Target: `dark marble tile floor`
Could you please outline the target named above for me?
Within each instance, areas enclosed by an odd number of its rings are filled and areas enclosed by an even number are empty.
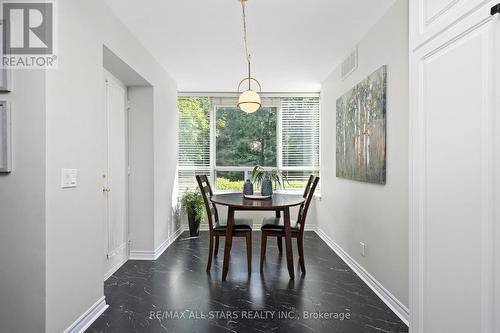
[[[200,239],[188,239],[188,233],[184,233],[155,261],[129,261],[105,282],[105,294],[109,308],[87,329],[86,333],[107,332],[125,333],[132,332],[191,332],[195,333],[224,332],[339,332],[343,333],[380,332],[409,332],[407,327],[314,232],[306,232],[305,244],[306,274],[301,276],[298,266],[296,244],[294,240],[294,254],[296,277],[294,281],[289,280],[286,264],[286,257],[279,254],[275,239],[269,238],[264,274],[259,273],[260,232],[253,232],[253,272],[248,276],[247,269],[244,239],[233,238],[230,267],[227,281],[221,282],[224,237],[222,238],[218,257],[214,260],[210,274],[205,273],[208,251],[208,232],[202,232]],[[324,318],[313,318],[320,315]]]

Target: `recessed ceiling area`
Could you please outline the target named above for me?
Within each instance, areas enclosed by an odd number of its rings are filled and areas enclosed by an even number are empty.
[[[247,5],[248,39],[252,60],[252,74],[261,82],[263,91],[270,92],[316,92],[320,90],[321,83],[350,50],[383,15],[396,0],[248,0]],[[192,92],[235,92],[238,83],[246,74],[246,61],[243,46],[241,5],[238,0],[180,0],[176,1],[154,0],[145,1],[127,0],[105,0],[120,19],[177,81],[179,91]]]

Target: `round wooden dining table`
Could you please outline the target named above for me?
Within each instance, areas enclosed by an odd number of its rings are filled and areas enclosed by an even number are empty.
[[[283,211],[283,217],[285,233],[285,242],[287,261],[287,265],[290,279],[294,279],[294,270],[292,246],[292,241],[290,223],[290,208],[304,204],[305,199],[300,195],[294,195],[275,193],[269,199],[259,200],[245,198],[242,193],[215,194],[211,197],[211,201],[215,204],[226,206],[228,207],[227,226],[226,231],[222,280],[226,280],[227,275],[229,268],[230,253],[232,245],[232,237],[235,211],[275,211],[278,217]]]

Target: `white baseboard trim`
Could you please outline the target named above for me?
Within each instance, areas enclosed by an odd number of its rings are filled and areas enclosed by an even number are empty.
[[[317,231],[317,226],[315,225],[307,225],[307,223],[304,230],[307,231]],[[260,231],[262,224],[260,223],[254,223],[252,227],[253,229],[253,231]],[[207,223],[202,223],[200,226],[200,231],[208,231],[209,229],[209,228]],[[184,229],[188,231],[189,231],[189,227],[188,225],[184,225]]]
[[[409,309],[405,306],[381,284],[367,271],[345,251],[336,243],[321,229],[317,228],[316,232],[321,239],[355,272],[375,293],[408,327],[409,323]]]
[[[317,233],[318,227],[315,225],[307,225],[306,223],[304,230],[305,231],[315,231],[313,232]]]
[[[111,268],[110,268],[108,272],[105,273],[104,277],[104,281],[105,281],[111,276],[124,264],[125,264],[128,259],[127,246],[128,242],[125,242],[125,243],[118,247],[108,255],[111,256],[107,259],[109,260],[118,255],[122,256],[122,259],[118,262]]]
[[[126,263],[129,258],[125,256],[124,258],[108,271],[104,276],[104,281],[105,281],[115,273],[122,265]]]
[[[129,254],[129,260],[155,260],[155,251],[143,251],[137,250],[135,251],[131,250]]]
[[[177,229],[175,233],[173,234],[158,247],[155,251],[155,255],[154,260],[158,259],[169,246],[181,235],[184,230],[182,226],[181,226]]]
[[[63,333],[83,333],[108,307],[105,301],[105,297],[103,296],[82,315],[69,327]]]
[[[181,226],[176,232],[169,237],[157,248],[153,251],[130,251],[129,256],[129,260],[157,260],[170,245],[181,235],[184,230],[185,229]]]

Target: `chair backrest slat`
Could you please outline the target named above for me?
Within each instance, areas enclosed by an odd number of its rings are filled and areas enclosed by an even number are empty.
[[[212,193],[211,190],[210,186],[204,186],[203,188],[203,192],[207,193],[211,195],[210,193]]]
[[[320,178],[320,177],[315,176],[311,175],[309,179],[309,181],[304,192],[304,196],[305,200],[303,204],[301,206],[299,210],[298,221],[300,225],[300,232],[303,233],[304,231],[306,218],[309,207],[314,195],[314,193],[319,182]]]
[[[207,214],[208,222],[210,231],[212,231],[215,223],[219,221],[217,208],[210,200],[213,195],[213,192],[208,179],[206,175],[196,176],[197,182],[201,192],[205,206]]]
[[[311,188],[311,186],[313,182],[315,177],[314,175],[310,175],[309,180],[308,178],[308,182],[306,186],[303,194],[303,198],[306,198]]]

